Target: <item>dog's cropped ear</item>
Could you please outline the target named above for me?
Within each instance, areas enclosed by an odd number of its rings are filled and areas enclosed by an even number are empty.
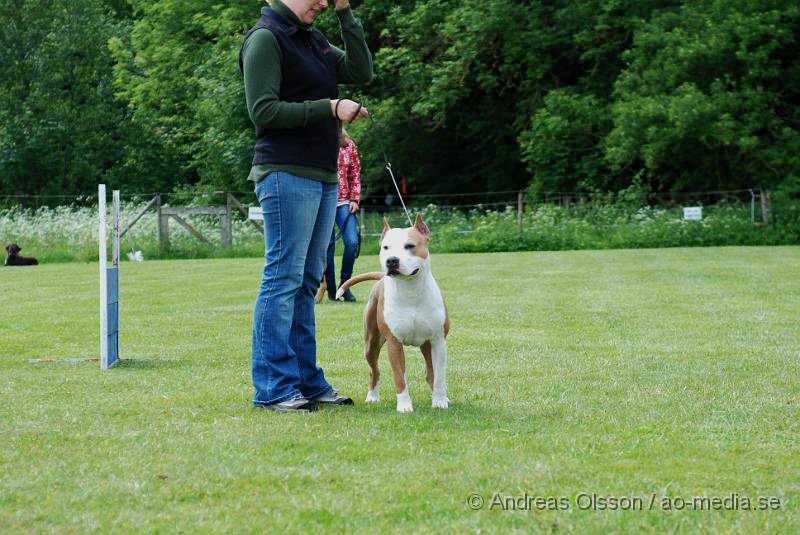
[[[384,215],[384,226],[380,237],[380,241],[382,242],[385,235],[388,230],[390,230],[388,219]]]
[[[416,216],[414,228],[424,236],[430,240],[430,233],[429,229],[423,220],[421,215],[418,213]]]
[[[7,245],[6,247],[5,245],[5,250],[10,253],[11,245]]]

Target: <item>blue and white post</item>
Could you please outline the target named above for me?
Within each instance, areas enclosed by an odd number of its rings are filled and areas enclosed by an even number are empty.
[[[106,188],[104,184],[100,184],[98,188],[99,201],[98,205],[99,217],[99,247],[101,350],[101,369],[108,369],[119,361],[119,334],[118,330],[119,322],[119,214],[120,198],[118,189],[113,191],[112,232],[112,263],[110,269],[107,265]]]

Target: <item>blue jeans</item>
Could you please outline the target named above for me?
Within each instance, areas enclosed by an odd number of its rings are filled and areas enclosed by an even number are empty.
[[[256,194],[263,210],[266,254],[262,280],[254,310],[252,346],[252,378],[255,392],[253,404],[257,406],[275,403],[301,395],[307,398],[315,398],[331,389],[316,361],[315,319],[314,315],[315,295],[321,281],[326,247],[332,230],[337,199],[338,186],[282,172],[273,172],[256,184]]]
[[[336,224],[341,231],[344,247],[341,269],[341,283],[352,277],[353,268],[358,248],[358,231],[356,218],[354,214],[350,214],[349,209],[349,204],[336,207]],[[328,290],[335,292],[337,287],[336,284],[334,260],[335,244],[335,227],[332,232],[327,252],[327,265],[325,273]]]

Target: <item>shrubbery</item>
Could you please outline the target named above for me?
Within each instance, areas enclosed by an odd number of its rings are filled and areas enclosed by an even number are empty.
[[[569,207],[552,204],[540,204],[527,207],[519,222],[517,210],[510,206],[503,210],[475,208],[468,210],[443,209],[431,204],[419,209],[433,234],[432,249],[436,252],[484,252],[546,250],[676,247],[681,246],[760,245],[779,245],[800,244],[800,202],[776,196],[772,222],[765,226],[751,223],[750,205],[739,202],[724,202],[704,207],[702,221],[683,221],[680,207],[637,207],[626,199],[575,204]],[[27,254],[37,256],[42,262],[97,261],[97,208],[73,206],[33,210],[14,208],[0,211],[0,239],[5,243],[16,242],[21,244]],[[129,250],[141,250],[146,258],[189,258],[263,255],[263,238],[255,228],[242,218],[233,220],[233,249],[225,250],[220,247],[218,219],[206,216],[185,216],[190,223],[215,244],[213,248],[201,243],[176,223],[170,226],[170,251],[162,251],[157,243],[155,215],[148,214],[120,241],[123,260]],[[383,223],[383,213],[367,212],[362,251],[367,255],[377,253],[377,242]],[[143,204],[123,204],[121,216],[123,225],[142,209]],[[390,218],[393,227],[406,225],[403,213],[393,212]]]
[[[551,204],[536,205],[525,210],[520,223],[516,209],[510,206],[501,211],[475,208],[467,212],[444,211],[431,204],[421,211],[434,235],[433,250],[444,252],[485,252],[508,251],[675,247],[682,246],[757,245],[800,244],[800,203],[787,201],[781,204],[771,224],[764,226],[751,223],[750,206],[736,202],[704,207],[702,221],[683,221],[681,208],[663,208],[647,206],[633,210],[624,203],[581,205],[569,208]]]
[[[18,208],[0,210],[0,238],[4,243],[17,242],[23,247],[25,253],[35,256],[42,262],[98,261],[98,227],[97,208],[72,205],[65,205],[53,208],[43,207],[35,210]],[[155,213],[151,212],[140,219],[120,241],[121,258],[125,260],[129,251],[142,250],[145,259],[164,258],[195,258],[263,255],[263,239],[258,231],[245,220],[234,218],[232,224],[234,247],[228,251],[220,247],[219,219],[209,216],[183,216],[189,223],[214,244],[212,248],[200,242],[181,226],[174,222],[170,222],[170,251],[162,251],[158,245]],[[122,227],[144,208],[145,203],[123,203],[121,207],[120,219]],[[108,221],[109,251],[110,255],[111,220],[109,216]]]

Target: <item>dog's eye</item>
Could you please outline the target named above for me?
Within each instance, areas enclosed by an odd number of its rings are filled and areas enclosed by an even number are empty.
[[[388,250],[389,249],[388,245],[384,245],[382,248],[385,250]]]
[[[410,244],[406,244],[404,247],[406,250],[410,250],[414,248],[415,246],[414,244],[408,243]]]

